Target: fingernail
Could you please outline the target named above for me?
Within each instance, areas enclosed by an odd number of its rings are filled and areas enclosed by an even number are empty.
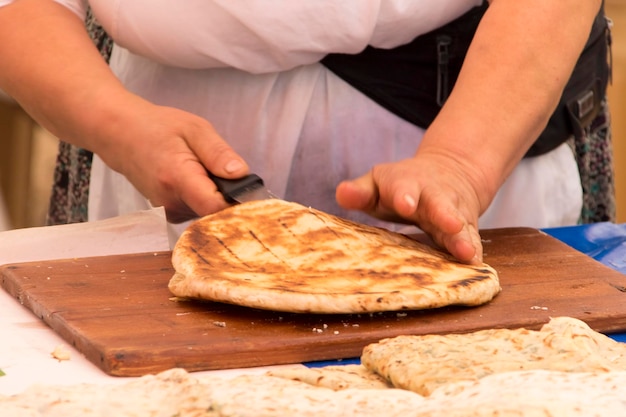
[[[228,173],[233,173],[240,170],[243,166],[243,163],[239,160],[234,159],[230,161],[224,166],[224,170]]]
[[[405,194],[404,197],[405,202],[412,208],[414,209],[415,208],[417,204],[415,200],[411,195],[407,194]]]

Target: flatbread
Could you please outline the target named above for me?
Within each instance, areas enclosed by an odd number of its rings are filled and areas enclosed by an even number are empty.
[[[450,256],[402,234],[345,220],[314,209],[276,199],[272,199],[236,205],[196,221],[184,231],[173,250],[172,263],[176,272],[169,284],[170,291],[178,297],[195,298],[235,304],[255,308],[301,313],[353,313],[436,308],[451,305],[476,306],[490,301],[500,290],[497,272],[489,265],[472,266],[457,262]]]
[[[288,367],[284,367],[274,370],[268,372],[269,375],[304,382],[310,385],[328,388],[333,390],[356,389],[381,389],[392,388],[391,384],[384,378],[359,364],[352,364],[350,365],[334,365],[316,368],[309,368],[301,365],[293,368]]]
[[[85,384],[68,386],[34,386],[15,396],[0,396],[0,408],[3,416],[36,417],[253,417],[315,416],[336,417],[354,416],[359,417],[491,417],[495,416],[536,417],[611,417],[624,415],[626,404],[623,393],[626,385],[626,372],[578,373],[538,370],[494,374],[476,381],[457,382],[435,391],[430,397],[423,397],[413,392],[396,389],[348,389],[336,391],[291,380],[262,375],[243,375],[233,378],[196,378],[179,368],[118,385]]]
[[[196,378],[181,369],[174,369],[155,375],[151,375],[120,385],[109,386],[92,384],[84,384],[72,386],[33,386],[22,393],[11,397],[0,396],[0,408],[2,416],[37,417],[203,417],[273,417],[296,416],[307,417],[326,416],[330,417],[359,416],[367,417],[392,416],[406,416],[425,400],[413,392],[386,388],[384,396],[372,390],[349,389],[337,391],[287,379],[263,375],[243,375],[232,378]]]
[[[416,413],[420,416],[471,417],[548,417],[608,417],[624,415],[626,408],[626,400],[624,396],[624,389],[626,381],[626,372],[584,372],[580,373],[540,370],[531,370],[493,374],[478,381],[457,383],[436,391],[429,397],[422,409],[423,414]]]
[[[540,369],[568,372],[593,372],[626,371],[626,346],[590,329],[588,325],[579,320],[567,317],[553,318],[538,331],[523,329],[491,329],[465,334],[402,336],[383,340],[365,347],[361,359],[363,366],[384,377],[395,387],[409,390],[427,396],[440,387],[459,381],[477,381],[489,375],[503,372]]]

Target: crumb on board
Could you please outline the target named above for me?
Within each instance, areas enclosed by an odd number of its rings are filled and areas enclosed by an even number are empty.
[[[51,353],[51,356],[59,361],[59,362],[64,361],[69,361],[71,358],[70,351],[65,346],[61,345],[57,345]]]

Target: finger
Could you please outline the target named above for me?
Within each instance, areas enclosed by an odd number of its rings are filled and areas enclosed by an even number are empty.
[[[231,205],[226,202],[223,196],[218,190],[214,182],[208,176],[203,169],[188,176],[181,185],[180,190],[181,199],[198,215],[203,216],[214,213]]]
[[[472,264],[482,264],[482,245],[480,241],[480,238],[476,239],[475,234],[471,229],[474,229],[470,226],[465,226],[459,234],[452,235],[448,238],[444,240],[446,248],[452,255],[460,261]]]
[[[428,201],[420,202],[421,206],[418,215],[418,226],[430,235],[436,243],[460,261],[473,264],[482,263],[482,244],[475,223],[474,219],[468,220],[450,199],[443,195],[435,194],[431,192]]]
[[[475,250],[475,255],[471,263],[476,264],[481,264],[483,261],[483,248],[482,241],[477,225],[469,225],[469,231],[471,240]]]
[[[249,173],[249,168],[245,160],[219,135],[208,121],[202,119],[192,126],[185,136],[185,139],[189,147],[197,156],[207,170],[218,176],[226,178],[238,178]]]
[[[415,215],[418,205],[418,201],[416,196],[420,194],[419,193],[401,189],[393,195],[393,206],[396,212],[405,219],[409,220]]]
[[[418,180],[410,173],[412,165],[406,162],[399,164],[386,164],[377,166],[372,169],[372,181],[375,185],[379,196],[376,209],[380,216],[386,217],[394,221],[401,222],[410,222],[415,223],[418,219],[418,209],[421,190]]]
[[[384,167],[376,167],[367,174],[356,179],[340,183],[336,191],[336,199],[339,205],[347,209],[360,210],[380,219],[401,222],[413,221],[412,217],[417,208],[419,193],[416,183],[411,182],[389,181],[390,177]]]
[[[180,172],[178,176],[179,180],[172,188],[169,194],[171,197],[163,204],[165,208],[168,221],[176,223],[203,216],[214,213],[229,206],[215,185],[209,178],[204,167],[197,161],[189,161],[179,165]]]
[[[367,212],[374,211],[378,204],[379,195],[378,190],[373,181],[371,173],[365,175],[353,180],[344,181],[339,184],[336,189],[336,200],[341,207],[352,210],[359,210]]]

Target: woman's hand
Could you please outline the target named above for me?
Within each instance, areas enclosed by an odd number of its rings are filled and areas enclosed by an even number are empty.
[[[482,208],[470,176],[454,161],[443,155],[422,155],[418,153],[415,157],[398,162],[375,166],[368,174],[354,180],[342,182],[337,188],[336,197],[339,204],[344,208],[364,211],[375,217],[396,222],[415,224],[430,236],[434,242],[444,248],[458,259],[464,262],[477,264],[482,262],[482,245],[477,226],[478,218]]]
[[[121,173],[155,206],[164,206],[169,221],[178,222],[213,213],[224,208],[228,205],[211,180],[207,177],[207,170],[223,178],[236,178],[246,175],[249,169],[246,163],[219,135],[208,121],[190,113],[173,108],[153,105],[140,99],[134,100],[126,99],[126,110],[120,120],[104,131],[103,137],[98,140],[99,146],[98,154],[112,168]],[[138,101],[133,110],[128,112],[128,104]]]

